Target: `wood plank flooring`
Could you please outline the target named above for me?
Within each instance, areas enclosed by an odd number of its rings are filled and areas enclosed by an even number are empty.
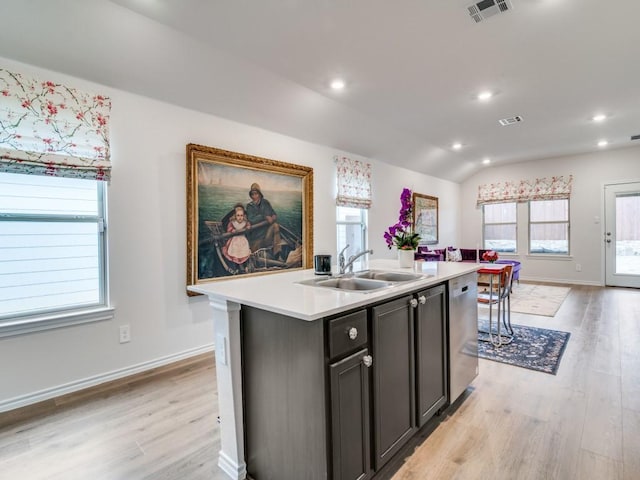
[[[217,466],[217,454],[220,448],[216,383],[213,354],[200,356],[191,362],[181,362],[178,368],[166,370],[141,379],[137,375],[134,383],[122,381],[103,390],[92,390],[92,395],[72,394],[56,401],[56,406],[44,405],[42,409],[50,412],[43,415],[36,410],[34,418],[24,420],[22,412],[0,414],[0,473],[0,479],[5,480],[100,480],[178,480],[228,480]]]
[[[480,374],[465,395],[464,401],[452,405],[432,427],[432,433],[411,453],[392,476],[393,480],[516,480],[640,480],[640,290],[575,286],[554,318],[513,313],[512,323],[569,331],[572,335],[556,376],[480,359]],[[29,418],[18,412],[0,414],[0,480],[108,479],[113,480],[227,480],[217,466],[219,439],[214,361],[212,354],[165,373],[132,383],[123,382],[92,395],[75,394],[55,401],[54,408],[31,409]]]
[[[512,323],[568,331],[571,337],[556,376],[480,359],[480,372],[463,402],[455,404],[435,430],[412,454],[394,476],[393,480],[459,479],[464,480],[526,480],[554,479],[563,480],[640,480],[640,290],[574,286],[554,318],[512,313]]]

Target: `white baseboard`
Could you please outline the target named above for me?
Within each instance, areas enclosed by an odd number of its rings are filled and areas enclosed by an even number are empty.
[[[208,344],[203,346],[134,365],[113,371],[86,378],[65,384],[24,395],[0,401],[0,413],[33,404],[78,391],[104,383],[136,374],[215,350],[214,349],[214,344]]]
[[[245,480],[247,477],[246,465],[243,461],[241,464],[238,464],[234,461],[224,452],[221,449],[219,452],[219,457],[218,466],[228,475],[230,479],[235,480]]]
[[[563,284],[576,285],[597,286],[604,287],[603,283],[596,281],[583,281],[572,279],[547,278],[545,277],[534,277],[526,276],[528,277],[521,276],[519,281],[528,282],[542,282]]]

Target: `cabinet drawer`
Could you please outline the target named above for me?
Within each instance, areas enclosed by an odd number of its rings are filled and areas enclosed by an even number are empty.
[[[330,358],[334,358],[350,352],[368,343],[367,316],[366,311],[362,310],[345,316],[334,319],[329,321],[329,354]]]

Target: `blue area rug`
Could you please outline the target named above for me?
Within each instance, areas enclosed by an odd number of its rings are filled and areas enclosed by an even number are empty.
[[[564,352],[570,336],[569,332],[517,325],[513,324],[514,337],[511,343],[495,348],[488,340],[488,321],[479,319],[478,348],[479,357],[490,360],[555,375],[559,367],[560,361]],[[495,322],[493,325],[495,333]]]

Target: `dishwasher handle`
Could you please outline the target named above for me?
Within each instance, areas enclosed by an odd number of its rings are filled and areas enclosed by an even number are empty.
[[[452,293],[452,297],[455,298],[462,296],[469,292],[471,290],[469,284],[467,284],[460,287],[454,287]]]

